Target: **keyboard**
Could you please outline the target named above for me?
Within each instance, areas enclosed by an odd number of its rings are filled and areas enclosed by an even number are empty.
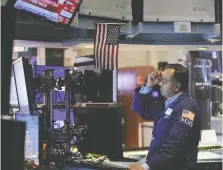
[[[80,162],[82,163],[80,164],[85,165],[90,168],[98,170],[128,170],[128,168],[124,166],[118,165],[113,164],[104,162],[100,164],[91,162],[83,161]]]
[[[118,160],[120,162],[138,162],[139,159],[136,159],[139,157],[124,157]]]
[[[142,159],[142,158],[146,158],[146,156],[144,155],[127,155],[122,158],[128,160],[128,159],[131,160],[136,160],[133,162],[136,162]],[[129,162],[130,162],[130,161],[129,160]]]

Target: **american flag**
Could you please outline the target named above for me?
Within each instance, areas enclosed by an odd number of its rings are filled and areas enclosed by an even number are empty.
[[[185,118],[186,118],[192,121],[194,120],[195,114],[192,112],[188,110],[183,110],[182,116],[180,117]]]
[[[118,38],[119,40],[120,29],[121,25],[119,24],[108,24],[103,23],[99,24],[96,24],[96,32],[94,48],[95,65],[94,65],[96,69],[107,70],[111,70],[118,69],[118,53],[119,43]]]

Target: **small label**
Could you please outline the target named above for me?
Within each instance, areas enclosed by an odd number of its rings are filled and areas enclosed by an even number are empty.
[[[171,115],[171,114],[173,110],[174,109],[168,108],[165,113],[167,115]]]
[[[174,32],[179,33],[190,33],[191,31],[191,23],[189,22],[174,22]]]

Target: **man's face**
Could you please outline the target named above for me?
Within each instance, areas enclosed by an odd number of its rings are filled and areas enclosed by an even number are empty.
[[[176,90],[176,84],[174,84],[172,80],[175,70],[170,68],[166,69],[165,69],[163,73],[162,80],[159,84],[161,88],[160,87],[161,93],[165,98],[169,98],[175,95],[176,93],[175,88]]]

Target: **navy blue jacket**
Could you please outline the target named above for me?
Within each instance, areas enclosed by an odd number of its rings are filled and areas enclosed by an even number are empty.
[[[200,138],[200,111],[196,103],[189,97],[187,93],[183,93],[171,104],[165,110],[165,99],[160,95],[155,98],[151,96],[153,92],[152,90],[149,94],[142,94],[138,93],[141,88],[137,88],[135,92],[134,99],[132,106],[132,110],[143,118],[147,120],[154,120],[154,125],[152,134],[153,138],[150,144],[149,151],[147,158],[147,163],[151,170],[162,170],[166,169],[171,170],[194,170],[197,160],[198,146]]]

